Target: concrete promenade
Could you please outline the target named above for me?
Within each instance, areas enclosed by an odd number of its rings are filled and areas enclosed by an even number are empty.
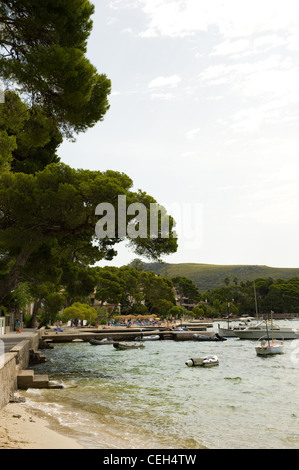
[[[21,333],[15,332],[15,331],[7,333],[4,335],[0,336],[0,355],[10,352],[11,349],[22,341],[30,339],[36,334],[38,330],[36,329],[24,329]]]
[[[24,329],[21,333],[17,332],[10,332],[0,337],[0,409],[4,407],[12,398],[15,392],[18,388],[18,376],[23,373],[27,369],[30,362],[30,357],[40,356],[39,351],[40,338],[44,331],[43,327],[41,330],[33,329]]]

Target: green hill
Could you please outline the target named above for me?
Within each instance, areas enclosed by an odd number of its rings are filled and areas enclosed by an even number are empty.
[[[153,271],[161,275],[168,277],[183,276],[189,278],[197,285],[198,289],[202,292],[212,289],[222,287],[226,285],[224,281],[227,277],[230,281],[230,285],[238,282],[252,280],[258,278],[265,278],[282,279],[287,280],[293,277],[299,277],[299,268],[277,268],[265,266],[251,265],[215,265],[207,264],[185,263],[179,264],[145,263],[144,269]]]

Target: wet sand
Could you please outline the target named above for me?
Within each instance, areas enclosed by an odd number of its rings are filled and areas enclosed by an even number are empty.
[[[36,413],[24,404],[16,403],[10,403],[0,410],[0,449],[84,449],[75,439],[68,437],[50,429],[49,424],[45,419],[41,419]]]

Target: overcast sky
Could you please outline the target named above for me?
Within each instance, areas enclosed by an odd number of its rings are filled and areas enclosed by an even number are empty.
[[[299,147],[299,5],[293,0],[252,0],[248,2],[236,0],[95,0],[94,28],[89,42],[88,56],[99,72],[106,74],[112,82],[111,106],[103,122],[77,138],[77,143],[65,142],[60,149],[61,160],[73,167],[100,170],[112,169],[126,173],[133,179],[135,188],[144,190],[165,206],[179,221],[179,249],[176,254],[165,257],[164,261],[173,263],[254,264],[281,267],[299,267]],[[129,262],[136,256],[123,245],[112,264],[119,266]]]

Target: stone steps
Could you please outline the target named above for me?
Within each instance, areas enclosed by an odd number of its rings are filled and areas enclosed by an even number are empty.
[[[49,381],[48,375],[35,375],[33,370],[27,369],[29,370],[19,370],[17,376],[17,383],[18,389],[25,390],[29,388],[41,389],[45,388],[50,389],[60,389],[64,387],[54,384]]]
[[[29,352],[29,363],[32,364],[38,364],[46,362],[46,356],[42,354],[41,353],[39,350],[30,349]]]
[[[40,376],[39,375],[35,375],[33,370],[19,370],[17,376],[17,384],[19,389],[25,390],[29,388],[48,388],[49,382],[48,377],[44,375]]]

